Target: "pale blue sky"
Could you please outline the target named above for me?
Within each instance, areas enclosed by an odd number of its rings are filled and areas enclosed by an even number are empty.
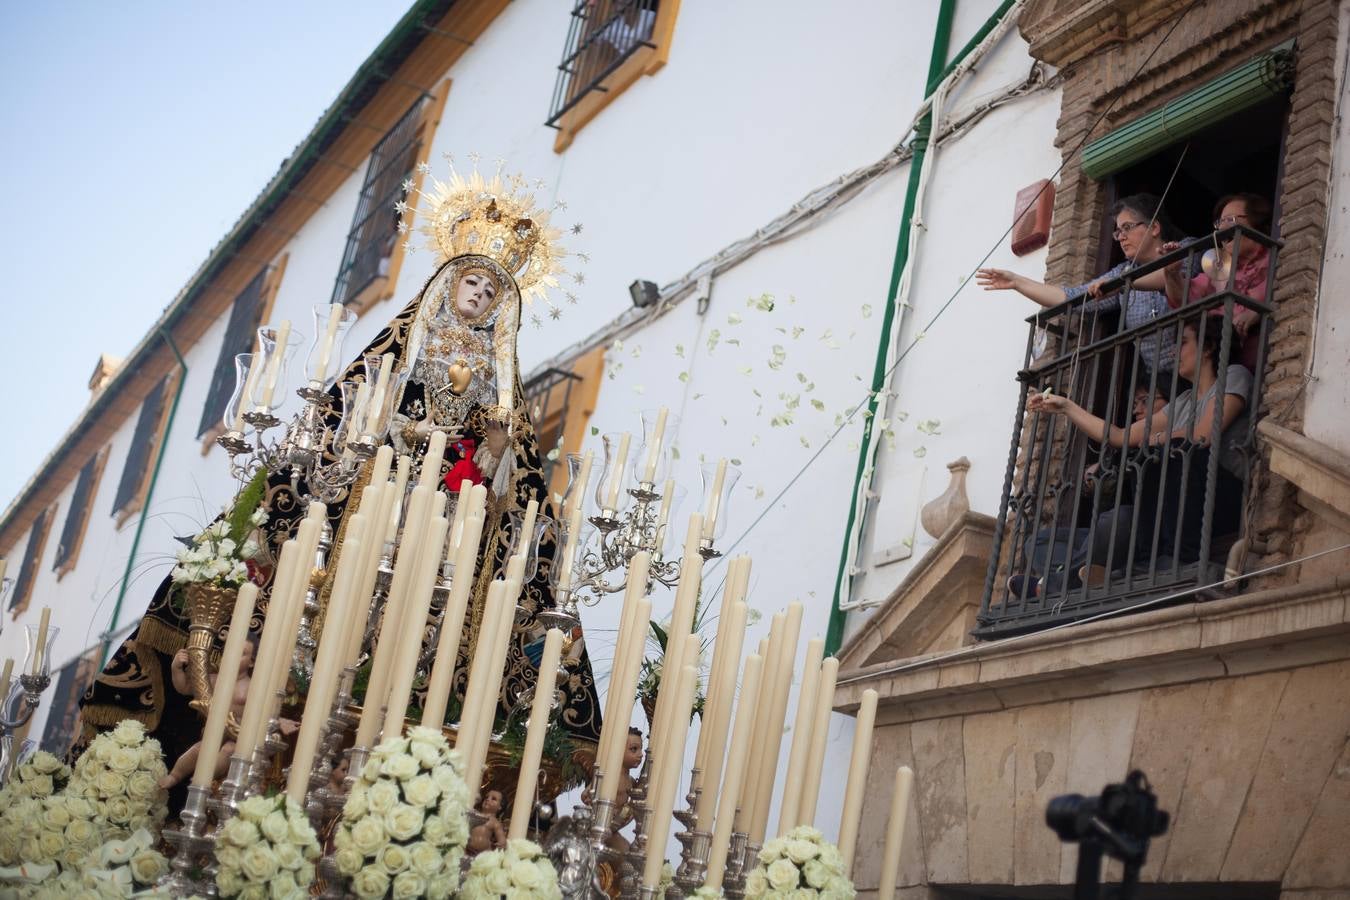
[[[408,8],[411,0],[241,0],[224,4],[136,1],[122,3],[80,2],[0,3],[0,118],[4,132],[4,164],[0,168],[0,268],[5,274],[0,316],[5,351],[0,356],[0,410],[7,437],[0,474],[0,510],[7,506],[88,400],[87,381],[100,352],[125,356],[261,189],[363,61]]]

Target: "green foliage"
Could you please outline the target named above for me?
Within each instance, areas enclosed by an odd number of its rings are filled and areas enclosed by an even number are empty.
[[[241,547],[253,527],[251,518],[260,505],[265,495],[268,472],[264,467],[258,470],[237,497],[234,505],[227,518],[229,526],[228,537]]]
[[[549,727],[545,734],[542,751],[542,758],[560,763],[563,791],[585,783],[589,773],[575,760],[576,742],[559,722],[550,719]],[[500,744],[514,767],[522,762],[527,730],[523,718],[512,716],[502,734]]]

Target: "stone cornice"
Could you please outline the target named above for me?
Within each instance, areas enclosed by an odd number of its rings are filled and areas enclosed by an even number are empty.
[[[1016,707],[1051,700],[1116,693],[1246,672],[1263,671],[1350,657],[1350,578],[1349,574],[1321,582],[1276,588],[1227,599],[1185,604],[927,656],[841,671],[834,705],[838,711],[853,712],[866,688],[878,689],[882,699],[879,721],[900,722]]]

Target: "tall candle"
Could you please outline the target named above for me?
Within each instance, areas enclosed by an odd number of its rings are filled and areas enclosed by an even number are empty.
[[[492,654],[490,643],[496,628],[496,620],[504,603],[505,583],[499,579],[489,584],[484,602],[483,613],[479,623],[478,634],[473,650],[457,733],[456,746],[467,764],[471,755],[470,745],[476,738],[475,730],[479,719],[480,696],[484,691]]]
[[[694,667],[686,665],[678,673],[678,693],[675,697],[667,742],[662,747],[660,753],[670,761],[654,792],[649,822],[648,840],[650,849],[646,858],[642,886],[651,891],[659,884],[662,866],[665,862],[664,850],[668,839],[683,758],[683,753],[690,723],[690,717],[697,681],[697,673]]]
[[[530,814],[534,804],[544,740],[548,729],[551,710],[555,693],[557,672],[561,657],[563,633],[554,627],[547,631],[532,702],[526,738],[522,754],[521,767],[511,814],[509,837],[512,841],[527,839]]]
[[[657,552],[661,552],[664,546],[666,530],[668,526],[669,517],[673,506],[675,486],[675,479],[667,478],[663,486],[661,502],[658,511],[655,529],[655,545]]]
[[[725,481],[728,462],[726,458],[721,458],[718,462],[710,492],[707,499],[702,537],[710,541],[714,539],[716,522],[720,512],[721,497]]]
[[[250,403],[252,394],[263,366],[259,363],[262,354],[252,354],[237,408],[236,415],[230,429],[235,432],[242,432],[244,425],[244,416],[251,408]]]
[[[37,636],[34,649],[31,674],[37,675],[42,671],[43,658],[45,653],[48,633],[50,624],[51,610],[49,606],[44,606],[41,611]]]
[[[470,788],[470,800],[475,806],[481,785],[481,777],[496,715],[504,672],[504,660],[507,642],[514,622],[515,596],[507,583],[502,582],[499,592],[498,613],[494,620],[494,634],[488,636],[488,653],[484,689],[479,696],[480,705],[478,709],[470,760],[466,768],[466,782]],[[480,633],[480,642],[485,638]]]
[[[246,701],[239,728],[234,756],[248,760],[257,744],[265,710],[270,706],[268,694],[271,682],[270,670],[274,667],[282,632],[286,627],[289,616],[285,607],[290,598],[285,592],[274,590],[270,598],[263,628],[255,655],[255,662],[246,696]],[[273,586],[287,580],[296,563],[299,550],[298,542],[295,538],[284,541],[273,576]]]
[[[353,592],[357,598],[353,605],[353,615],[348,634],[347,646],[343,654],[343,666],[354,665],[361,651],[366,628],[368,623],[379,559],[382,552],[381,541],[374,540],[373,536],[365,541],[359,555],[359,567],[353,586]],[[386,485],[372,484],[363,491],[361,508],[356,515],[367,516],[369,521],[384,521],[388,513],[381,499],[381,493],[386,491]]]
[[[442,481],[441,468],[447,443],[447,436],[444,431],[433,431],[428,441],[428,448],[423,458],[419,475],[419,485],[431,487],[438,487]]]
[[[371,398],[369,402],[364,430],[368,434],[377,434],[382,410],[385,403],[389,387],[388,383],[391,375],[394,358],[393,354],[387,353],[382,356],[380,366],[377,372],[375,385],[371,390]]]
[[[716,818],[705,885],[714,889],[721,889],[736,812],[742,794],[751,747],[751,735],[755,718],[755,701],[759,693],[763,657],[752,653],[745,662],[739,700],[736,705],[736,717],[729,748],[725,778],[719,791],[715,791]]]
[[[456,502],[449,540],[449,546],[452,562],[461,542],[464,526],[468,512],[468,498],[473,486],[472,482],[464,478],[457,488]]]
[[[798,697],[798,702],[784,783],[784,789],[777,834],[781,837],[796,826],[801,802],[801,782],[806,769],[810,738],[818,689],[824,642],[819,637],[809,640]]]
[[[777,675],[782,643],[782,633],[785,626],[786,614],[778,611],[772,618],[766,648],[761,654],[765,658],[764,671],[756,704],[756,718],[752,741],[754,748],[751,763],[751,773],[746,784],[739,813],[737,830],[753,834],[753,825],[759,805],[758,794],[762,783],[758,767],[763,764],[763,748],[767,740],[773,703],[774,679]]]
[[[669,408],[662,406],[658,412],[652,435],[648,438],[648,452],[644,467],[643,481],[650,484],[654,484],[656,471],[658,467],[662,448],[662,443],[667,423]]]
[[[291,595],[286,604],[288,628],[281,636],[274,667],[272,688],[273,694],[285,689],[289,677],[306,596],[309,586],[323,522],[324,504],[312,502],[296,533],[298,548],[297,561],[288,584],[282,587]]]
[[[234,698],[244,644],[247,640],[249,624],[258,593],[257,585],[247,581],[238,590],[226,640],[222,650],[206,721],[202,733],[196,765],[191,781],[194,786],[209,787],[213,780],[228,717]]]
[[[788,699],[794,669],[803,612],[803,604],[794,601],[788,605],[770,698],[771,705],[759,769],[760,782],[756,794],[757,805],[750,839],[762,845],[766,833],[777,772]]]
[[[360,552],[368,522],[358,513],[352,517],[343,546],[348,551],[339,563],[327,609],[328,623],[320,637],[298,732],[287,784],[287,794],[299,805],[303,807],[319,741],[330,712],[337,689],[337,682],[348,635],[341,625],[350,619],[355,595],[351,588],[358,574]]]
[[[678,672],[681,666],[698,655],[699,640],[697,636],[691,637],[694,613],[701,587],[702,557],[698,554],[699,536],[702,524],[701,517],[696,513],[690,517],[675,600],[667,632],[667,639],[662,668],[663,672]],[[670,697],[666,696],[666,681],[663,677],[657,701],[652,739],[659,744],[664,741],[664,733],[670,724]]]
[[[484,506],[487,491],[481,484],[472,487],[465,500],[463,496],[459,505],[467,509],[464,529],[456,552],[454,574],[441,625],[436,655],[429,681],[422,724],[437,728],[443,723],[448,703],[452,680],[462,639],[463,625],[469,596],[476,579],[475,566],[478,546],[485,518]]]
[[[425,534],[424,543],[407,606],[404,647],[394,664],[386,718],[386,737],[400,735],[410,699],[431,602],[450,521],[441,515],[432,520]]]
[[[341,304],[330,304],[327,324],[316,372],[315,379],[322,383],[326,383],[328,370],[338,328],[341,322],[344,308]]]
[[[0,672],[0,703],[8,699],[8,693],[14,667],[14,660],[11,658],[6,658],[3,665],[3,668]]]
[[[822,664],[814,713],[814,720],[806,770],[802,783],[797,825],[814,826],[819,791],[839,663],[836,657],[827,657]]]
[[[605,508],[612,512],[618,509],[620,495],[623,485],[624,471],[630,447],[631,433],[625,432],[621,437],[618,449],[613,461],[614,463],[607,489],[607,497]]]
[[[697,808],[698,830],[707,830],[711,828],[723,765],[735,687],[735,662],[739,659],[742,648],[748,607],[744,602],[736,601],[728,615],[728,619],[719,623],[714,658],[715,682],[710,678],[709,699],[705,706],[705,718],[701,720],[699,752],[701,756],[696,759],[696,766],[700,771],[701,791]],[[718,658],[723,655],[730,659],[730,666]]]
[[[863,693],[857,718],[839,831],[839,850],[843,859],[846,875],[851,875],[852,871],[864,794],[871,755],[871,746],[879,694],[873,689],[867,689]]]
[[[389,543],[395,542],[397,539],[403,504],[406,494],[406,488],[409,478],[412,460],[409,455],[404,454],[399,456],[393,490],[394,501],[391,506],[383,541]]]
[[[602,799],[612,800],[617,789],[616,767],[620,761],[631,718],[633,698],[650,616],[650,601],[645,600],[651,557],[645,550],[634,555],[629,564],[624,604],[624,617],[615,651],[608,691],[607,716],[603,723],[597,761],[604,775],[600,795]],[[631,687],[625,687],[630,669],[634,674]],[[621,712],[626,703],[627,713]],[[637,663],[629,665],[634,658]]]
[[[383,485],[388,481],[391,468],[393,464],[394,451],[392,446],[385,444],[379,447],[373,460],[368,486]]]
[[[533,535],[539,507],[538,499],[529,499],[522,522],[516,553],[527,561],[533,545]]]
[[[900,766],[897,770],[890,814],[888,818],[878,893],[878,900],[894,900],[899,871],[901,850],[906,826],[913,781],[913,770],[906,766]]]
[[[263,384],[263,392],[259,405],[270,409],[281,371],[289,339],[291,324],[289,320],[283,320],[275,332],[275,339],[274,352],[268,364]]]

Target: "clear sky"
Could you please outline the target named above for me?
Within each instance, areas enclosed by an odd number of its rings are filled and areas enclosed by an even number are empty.
[[[0,121],[4,136],[4,164],[0,168],[0,269],[5,275],[0,296],[0,413],[6,437],[0,470],[0,509],[6,508],[90,398],[86,383],[101,352],[125,356],[307,133],[361,63],[405,12],[412,0],[238,0],[221,4],[138,0],[122,3],[63,0],[56,3],[0,3]]]

